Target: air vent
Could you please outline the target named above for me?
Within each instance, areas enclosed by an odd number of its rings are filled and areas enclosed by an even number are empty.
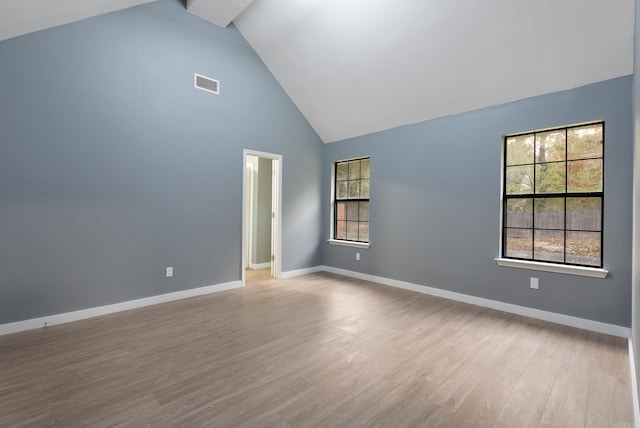
[[[196,88],[212,93],[219,94],[219,81],[208,77],[197,74],[194,74],[194,84]]]

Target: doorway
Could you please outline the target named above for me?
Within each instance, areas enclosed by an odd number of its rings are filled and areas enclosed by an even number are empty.
[[[279,278],[281,270],[281,172],[282,156],[275,154],[244,149],[243,154],[243,215],[242,238],[242,271],[241,275],[243,286],[247,279],[247,268],[251,274],[250,278],[260,277]]]

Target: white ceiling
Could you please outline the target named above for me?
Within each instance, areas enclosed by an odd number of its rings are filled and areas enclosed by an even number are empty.
[[[61,25],[106,13],[124,9],[155,0],[0,0],[0,40],[3,40],[44,29]]]
[[[255,0],[234,22],[241,32],[324,141],[330,142],[430,119],[575,87],[633,73],[634,0],[296,0]]]
[[[187,0],[188,10],[224,28],[232,20],[323,140],[331,142],[390,128],[632,74],[633,68],[634,0],[192,0]],[[0,40],[148,2],[152,0],[0,0]]]
[[[203,18],[221,27],[225,27],[243,11],[253,0],[187,0],[187,8],[190,12]]]

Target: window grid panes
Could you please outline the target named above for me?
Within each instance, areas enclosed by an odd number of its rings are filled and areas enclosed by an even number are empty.
[[[593,267],[603,267],[602,247],[604,158],[604,122],[597,122],[542,131],[506,136],[504,140],[504,160],[502,257],[517,259]]]
[[[369,243],[369,204],[370,182],[370,158],[364,158],[335,162],[334,167],[334,192],[335,196],[334,205],[334,239]]]

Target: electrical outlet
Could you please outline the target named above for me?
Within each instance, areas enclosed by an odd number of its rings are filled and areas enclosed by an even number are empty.
[[[533,289],[539,289],[539,280],[540,279],[531,277],[530,280],[530,288]]]
[[[173,267],[166,267],[165,272],[167,278],[172,277],[173,277]]]
[[[356,260],[359,261],[360,259],[360,253],[358,252],[356,252]]]

